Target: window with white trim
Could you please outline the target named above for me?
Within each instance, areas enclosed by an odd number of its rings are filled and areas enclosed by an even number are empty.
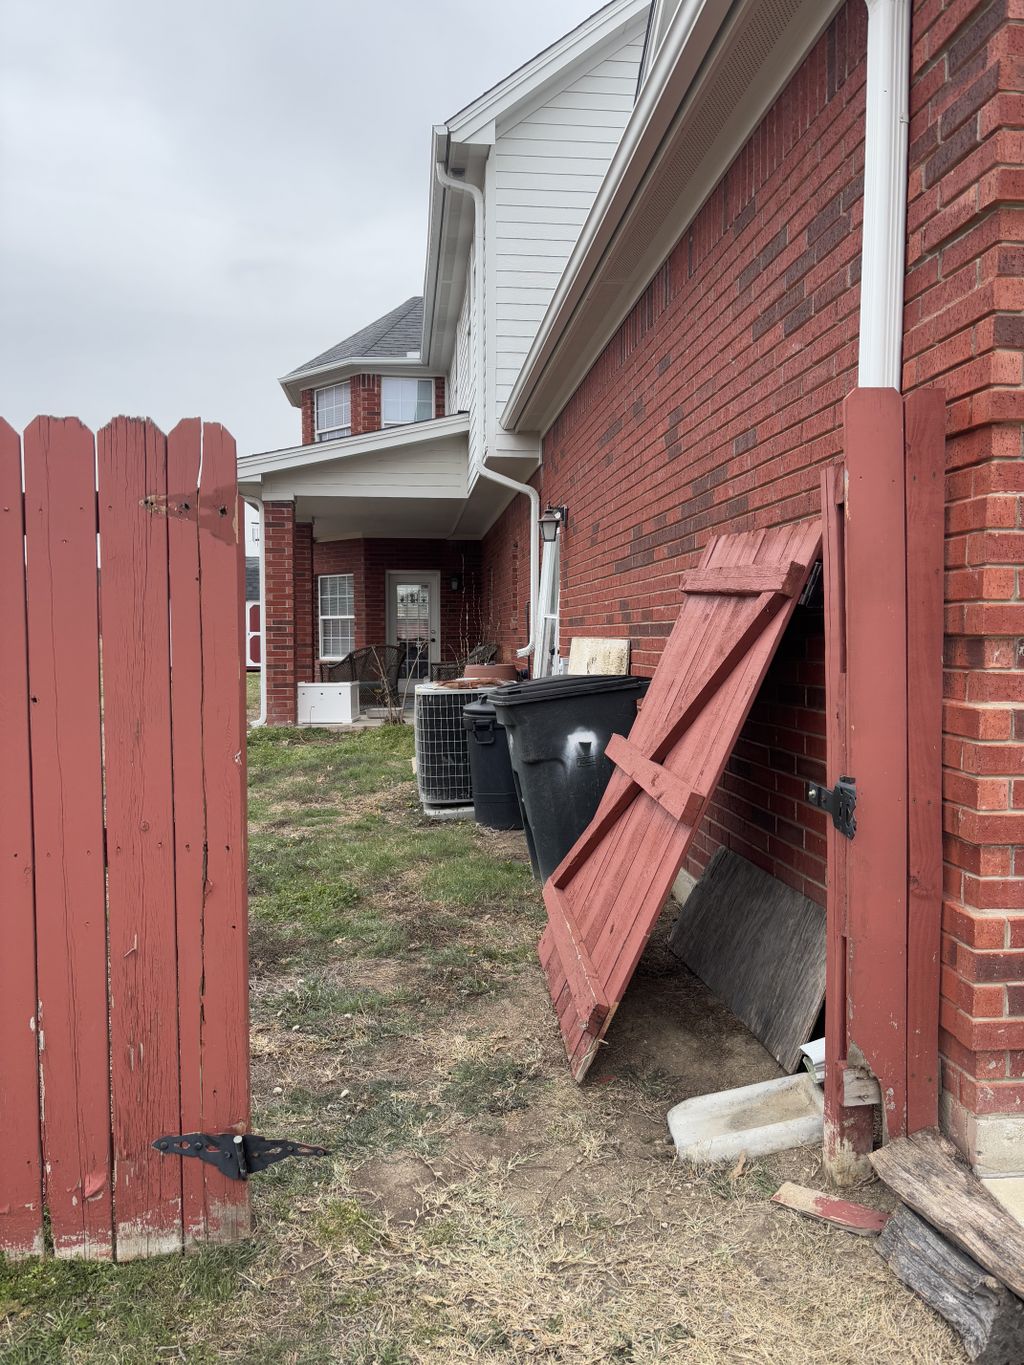
[[[382,411],[382,425],[386,427],[432,419],[434,409],[434,381],[430,379],[420,379],[384,376],[382,380],[381,405]]]
[[[350,383],[344,382],[315,390],[314,400],[315,404],[314,435],[317,442],[348,436],[351,432],[351,416]]]
[[[355,622],[354,605],[354,579],[352,574],[333,574],[318,576],[319,623],[319,655],[322,660],[331,661],[341,660],[354,649]]]

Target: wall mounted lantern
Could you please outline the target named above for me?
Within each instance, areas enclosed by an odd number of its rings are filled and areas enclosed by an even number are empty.
[[[568,509],[564,506],[555,506],[549,505],[545,510],[539,521],[542,540],[546,543],[551,543],[556,540],[560,529],[564,529],[567,524],[568,516]]]

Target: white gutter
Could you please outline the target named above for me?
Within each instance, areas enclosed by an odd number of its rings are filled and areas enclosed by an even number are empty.
[[[530,504],[530,531],[529,635],[526,647],[516,651],[516,658],[529,658],[536,649],[539,572],[540,496],[534,488],[488,468],[486,462],[493,415],[488,413],[486,398],[485,356],[483,343],[484,333],[483,261],[484,257],[484,207],[482,191],[472,183],[452,177],[444,169],[440,161],[435,161],[435,169],[438,181],[445,188],[469,194],[474,205],[474,288],[476,312],[475,328],[478,429],[480,440],[479,473],[481,477],[528,497]]]
[[[908,150],[910,39],[910,0],[866,0],[868,16],[865,135],[865,181],[864,185],[858,366],[858,386],[902,389],[902,357]]]
[[[259,532],[258,544],[260,603],[260,707],[258,715],[247,728],[254,729],[266,725],[267,701],[266,672],[266,596],[264,507],[262,498],[247,496],[243,500],[257,512]]]

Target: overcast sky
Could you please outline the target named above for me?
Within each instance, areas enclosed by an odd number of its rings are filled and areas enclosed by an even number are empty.
[[[76,414],[95,427],[117,413],[152,416],[166,429],[181,416],[198,415],[227,424],[243,452],[295,444],[300,422],[275,380],[422,288],[431,129],[600,6],[598,0],[363,0],[0,0],[0,414],[21,428],[37,413]]]

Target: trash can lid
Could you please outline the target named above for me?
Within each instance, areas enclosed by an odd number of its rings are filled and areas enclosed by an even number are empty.
[[[466,704],[463,708],[463,715],[464,727],[469,728],[474,718],[478,719],[493,720],[497,717],[495,709],[488,696]]]
[[[511,683],[487,691],[487,699],[496,706],[517,705],[535,702],[560,700],[564,698],[625,690],[646,690],[651,679],[630,675],[561,675],[550,677],[531,679],[521,683]]]

